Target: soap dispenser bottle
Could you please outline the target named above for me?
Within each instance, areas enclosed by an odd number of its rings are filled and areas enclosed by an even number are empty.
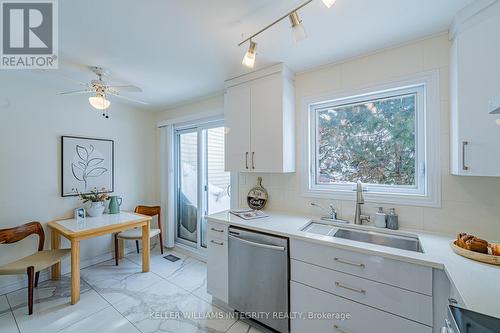
[[[395,211],[395,208],[391,208],[389,214],[387,214],[387,228],[394,230],[398,230],[399,229],[399,225],[398,216]]]
[[[381,228],[386,228],[386,223],[387,215],[384,213],[383,208],[384,207],[380,207],[379,206],[378,211],[375,215],[375,226]]]

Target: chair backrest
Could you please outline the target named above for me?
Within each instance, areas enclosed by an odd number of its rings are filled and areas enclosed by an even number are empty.
[[[162,229],[161,224],[161,207],[159,206],[146,206],[140,205],[135,208],[135,213],[136,213],[153,217],[157,215],[158,222],[158,226],[160,230]]]
[[[0,244],[9,244],[14,243],[20,241],[29,236],[36,233],[39,237],[38,251],[42,251],[44,247],[45,235],[42,226],[39,222],[30,222],[16,227],[4,229],[0,229]]]

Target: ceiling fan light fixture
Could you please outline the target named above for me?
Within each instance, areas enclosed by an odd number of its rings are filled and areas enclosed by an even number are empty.
[[[257,44],[251,40],[249,42],[249,47],[243,59],[242,64],[246,66],[246,67],[253,68],[255,63],[255,58],[256,54],[255,51]]]
[[[299,42],[307,38],[307,35],[303,24],[302,21],[298,15],[297,11],[293,11],[289,16],[290,21],[292,26],[293,37],[295,41],[295,42]]]
[[[322,1],[327,8],[330,8],[335,4],[336,0],[322,0]]]
[[[110,101],[106,99],[104,95],[98,94],[95,96],[89,97],[89,101],[90,105],[96,109],[100,110],[104,110],[110,107],[111,103]]]

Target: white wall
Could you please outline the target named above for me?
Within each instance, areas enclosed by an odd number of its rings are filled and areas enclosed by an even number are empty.
[[[72,215],[72,210],[82,204],[77,198],[61,198],[60,135],[71,135],[114,139],[115,143],[115,194],[123,197],[122,210],[132,210],[139,203],[156,204],[158,200],[156,185],[156,163],[155,114],[144,111],[136,110],[129,106],[113,103],[110,112],[110,119],[104,119],[97,110],[92,109],[88,104],[86,96],[58,96],[57,92],[64,89],[57,89],[44,83],[42,74],[38,77],[33,78],[27,73],[2,71],[0,75],[0,214],[0,228],[5,228],[36,220],[45,225],[49,220]],[[81,257],[82,265],[111,257],[112,246],[111,235],[82,241]],[[8,262],[18,257],[32,253],[36,248],[37,239],[33,236],[19,243],[11,245],[1,245],[0,264]],[[16,287],[16,283],[21,282],[21,277],[9,276],[0,276],[0,293]],[[50,249],[50,232],[45,226],[46,236],[45,247]],[[63,273],[69,269],[67,262],[63,266]],[[63,239],[63,246],[70,246]]]
[[[431,208],[404,206],[395,206],[399,216],[401,226],[453,234],[463,231],[474,233],[492,240],[500,240],[500,178],[460,177],[450,175],[449,144],[449,105],[448,84],[449,68],[448,64],[450,44],[445,34],[439,36],[401,46],[347,61],[342,63],[325,66],[303,73],[296,74],[295,82],[296,96],[297,170],[296,174],[260,174],[263,178],[263,185],[268,189],[270,196],[268,209],[289,211],[312,214],[319,214],[314,208],[309,205],[311,201],[326,204],[331,202],[337,207],[342,218],[353,219],[355,209],[354,194],[353,201],[336,201],[306,198],[300,195],[301,160],[303,159],[300,115],[302,111],[303,99],[315,95],[362,88],[368,86],[397,80],[406,76],[430,70],[439,70],[440,82],[441,150],[442,196],[442,208]],[[240,204],[246,205],[246,195],[249,189],[255,185],[258,174],[240,174]],[[378,204],[365,204],[363,209],[373,215]],[[387,209],[395,205],[384,205]]]

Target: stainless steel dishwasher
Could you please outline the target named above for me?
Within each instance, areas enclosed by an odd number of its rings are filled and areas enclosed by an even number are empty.
[[[289,270],[288,239],[256,232],[234,227],[229,227],[229,246],[229,306],[244,314],[252,314],[253,319],[279,332],[289,332],[289,322],[287,314],[289,313]]]

